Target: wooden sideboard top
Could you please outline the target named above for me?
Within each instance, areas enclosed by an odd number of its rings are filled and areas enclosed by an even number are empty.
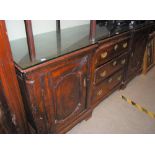
[[[37,35],[34,36],[35,48],[36,54],[36,58],[32,61],[30,58],[27,43],[27,39],[23,38],[16,40],[11,41],[10,43],[14,60],[15,64],[20,68],[23,70],[37,65],[48,61],[78,50],[89,46],[98,43],[98,41],[100,41],[111,37],[132,30],[127,26],[120,29],[111,29],[107,27],[103,26],[97,26],[96,31],[96,38],[94,43],[91,42],[89,38],[90,27],[89,23],[85,25],[79,26],[62,30],[60,35],[57,35],[56,31],[53,31]],[[142,27],[142,25],[139,26]],[[138,28],[140,27],[135,27]]]

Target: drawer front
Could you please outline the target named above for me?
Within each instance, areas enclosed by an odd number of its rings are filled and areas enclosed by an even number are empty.
[[[96,101],[104,97],[111,91],[112,91],[113,88],[119,84],[120,84],[123,78],[123,70],[120,71],[116,73],[112,76],[108,78],[101,84],[95,87],[93,98],[93,101]]]
[[[96,69],[95,73],[95,77],[94,82],[96,84],[100,82],[115,72],[121,68],[124,67],[127,61],[127,55],[125,54],[126,55],[121,55],[121,56],[111,61],[100,67]]]
[[[98,48],[96,52],[97,52],[96,54],[96,58],[95,63],[96,67],[97,67],[103,64],[113,58],[127,51],[128,51],[129,48],[130,38],[127,38],[123,39],[121,41],[117,41],[110,43],[105,43]]]

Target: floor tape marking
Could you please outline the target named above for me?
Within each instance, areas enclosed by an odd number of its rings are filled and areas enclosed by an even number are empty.
[[[121,98],[127,102],[127,103],[132,105],[138,109],[139,110],[143,112],[152,118],[155,118],[155,114],[154,113],[149,111],[145,108],[131,100],[122,95],[121,94]]]

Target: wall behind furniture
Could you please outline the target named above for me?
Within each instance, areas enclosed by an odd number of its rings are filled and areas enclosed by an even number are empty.
[[[6,20],[6,24],[9,38],[10,41],[26,37],[25,30],[24,21],[22,20]],[[32,20],[32,24],[33,30],[34,35],[41,34],[39,33],[44,33],[52,31],[55,31],[56,29],[56,21],[54,20]],[[61,29],[65,29],[70,27],[74,27],[80,25],[89,24],[90,21],[88,20],[61,20]]]

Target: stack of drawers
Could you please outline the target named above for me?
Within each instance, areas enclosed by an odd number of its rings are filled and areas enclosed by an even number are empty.
[[[92,101],[93,101],[92,105],[95,106],[108,95],[121,85],[122,81],[124,77],[124,73],[127,61],[127,56],[129,49],[130,40],[130,36],[129,33],[128,33],[123,34],[123,35],[115,37],[110,40],[106,41],[100,43],[99,46],[96,51],[95,58],[94,81],[93,79],[93,92]]]

